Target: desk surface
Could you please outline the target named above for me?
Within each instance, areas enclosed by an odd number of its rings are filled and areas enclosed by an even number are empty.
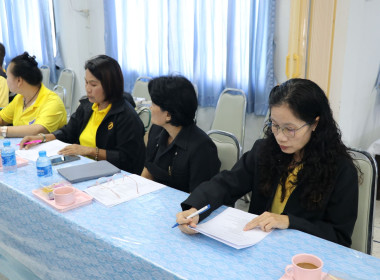
[[[34,162],[27,166],[19,168],[16,174],[0,174],[0,247],[27,267],[40,278],[45,279],[225,279],[278,279],[283,275],[285,266],[289,264],[292,256],[299,253],[309,253],[317,255],[325,262],[324,271],[339,271],[358,279],[380,279],[380,259],[362,253],[295,230],[276,230],[257,245],[246,249],[236,250],[202,235],[188,236],[171,227],[175,222],[175,214],[181,210],[179,203],[186,198],[187,194],[171,188],[165,188],[111,208],[106,207],[96,202],[81,208],[62,213],[56,211],[33,196],[32,190],[38,188]],[[96,182],[94,180],[73,185],[82,190]],[[62,167],[90,162],[84,158],[80,161],[64,164]],[[53,175],[59,180],[63,179],[55,170]]]

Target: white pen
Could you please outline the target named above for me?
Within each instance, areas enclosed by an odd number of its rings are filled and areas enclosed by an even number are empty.
[[[210,204],[208,204],[208,205],[193,213],[189,215],[186,219],[192,218],[196,216],[201,214],[202,213],[206,211],[210,208]],[[173,227],[172,225],[172,228],[176,227],[180,224],[176,223]]]

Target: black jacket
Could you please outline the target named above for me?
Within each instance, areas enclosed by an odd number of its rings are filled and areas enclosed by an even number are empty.
[[[327,198],[321,209],[313,211],[309,211],[301,206],[299,199],[305,185],[298,185],[292,193],[289,198],[282,214],[288,215],[290,224],[289,228],[296,229],[331,241],[346,246],[351,246],[351,237],[357,216],[358,206],[358,182],[357,171],[352,162],[344,158],[338,159],[338,167],[335,182],[335,187],[330,194],[326,194]],[[251,151],[247,152],[243,156],[236,164],[230,172],[223,171],[208,182],[202,184],[181,204],[184,210],[194,207],[198,209],[208,204],[211,204],[211,210],[201,216],[202,219],[223,204],[229,204],[251,191],[252,191],[252,197],[249,209],[250,213],[259,215],[266,211],[270,211],[271,206],[277,186],[273,186],[273,193],[271,197],[267,197],[261,194],[258,188],[259,178],[260,174],[258,152],[263,140],[257,140]]]
[[[153,176],[155,181],[186,192],[192,192],[201,182],[206,181],[213,177],[219,170],[221,165],[217,154],[217,148],[208,135],[194,124],[183,127],[177,136],[171,144],[167,147],[168,134],[166,130],[160,126],[154,125],[150,128],[147,150],[147,157],[145,165],[148,170]]]
[[[143,168],[145,157],[145,146],[143,141],[144,127],[140,119],[131,105],[123,100],[113,103],[111,108],[99,126],[96,135],[96,144],[98,148],[106,150],[106,158],[109,162],[126,171],[140,175]],[[87,98],[80,100],[80,105],[76,111],[71,117],[68,124],[53,133],[57,139],[67,143],[79,144],[79,138],[82,132],[85,128],[93,112],[92,107],[93,104]]]

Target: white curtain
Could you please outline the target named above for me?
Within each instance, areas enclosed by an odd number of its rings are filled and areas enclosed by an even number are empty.
[[[185,76],[198,86],[200,106],[215,106],[219,95],[225,87],[241,88],[247,94],[248,106],[248,111],[261,115],[265,115],[267,108],[267,100],[269,92],[275,83],[273,68],[274,47],[273,43],[275,12],[275,0],[243,0],[239,1],[229,0],[188,0],[184,1],[154,0],[104,0],[105,14],[105,39],[107,54],[118,60],[124,72],[125,84],[125,90],[131,91],[137,76],[154,76],[173,74],[180,74]]]
[[[56,72],[54,60],[53,45],[51,33],[51,25],[49,13],[49,0],[2,0],[0,3],[0,40],[4,45],[6,49],[6,53],[5,62],[8,64],[11,59],[16,56],[21,54],[26,50],[30,55],[35,56],[40,66],[47,65],[50,67],[52,82],[56,82]]]

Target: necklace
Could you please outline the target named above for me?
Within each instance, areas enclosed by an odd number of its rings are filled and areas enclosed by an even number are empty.
[[[24,97],[24,110],[27,106],[34,98],[38,93],[40,89],[40,87],[39,87],[31,99],[27,102],[26,101]]]

